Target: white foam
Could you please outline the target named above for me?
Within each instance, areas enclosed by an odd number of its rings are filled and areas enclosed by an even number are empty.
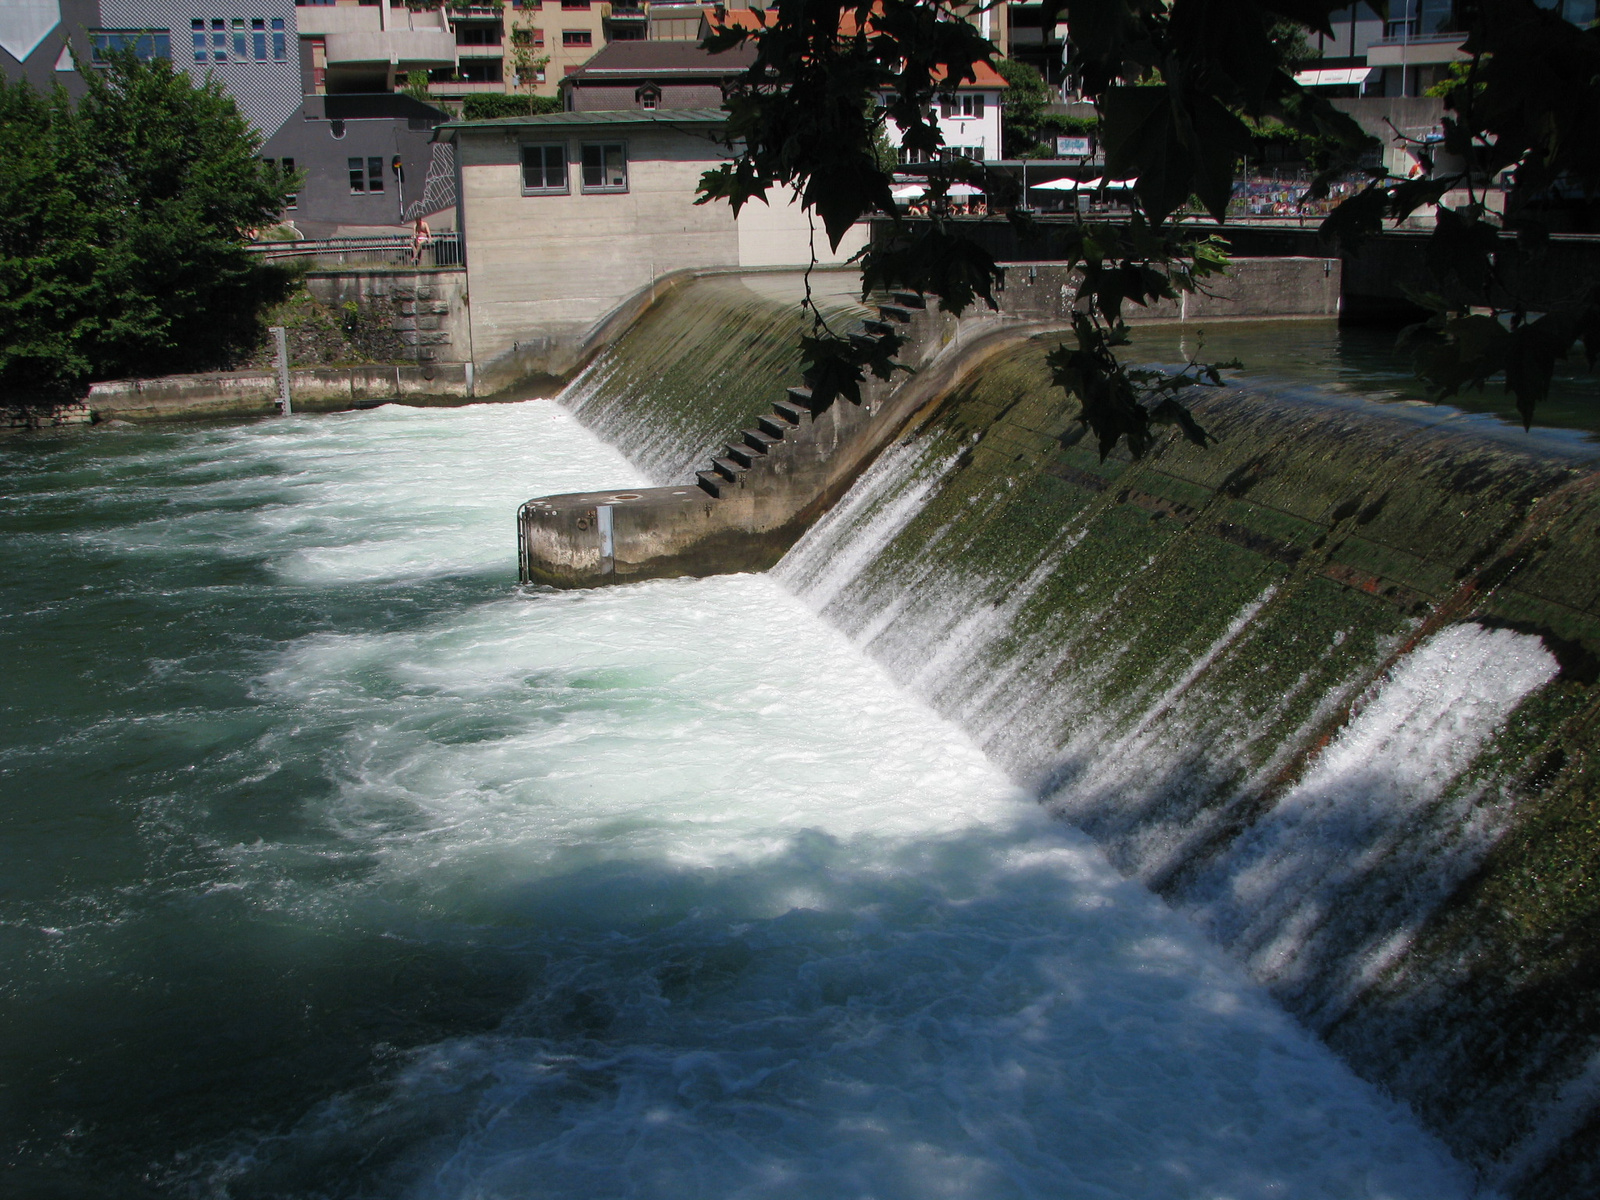
[[[1050,819],[958,730],[894,685],[884,670],[769,578],[736,576],[560,594],[506,592],[405,627],[315,633],[281,649],[255,686],[287,757],[303,727],[327,732],[315,770],[333,785],[306,805],[363,869],[299,875],[283,866],[304,848],[271,842],[233,848],[235,882],[252,903],[309,925],[362,921],[404,938],[509,947],[529,964],[532,990],[493,1033],[419,1048],[373,1088],[327,1099],[285,1137],[248,1138],[209,1175],[217,1191],[333,1153],[357,1159],[382,1140],[406,1150],[365,1185],[374,1194],[426,1197],[661,1196],[863,1197],[1438,1198],[1470,1194],[1464,1174],[1403,1109],[1376,1094],[1290,1021],[1187,923],[1114,872],[1089,841]],[[508,568],[515,503],[539,492],[636,482],[552,405],[441,413],[395,411],[307,430],[241,431],[233,451],[296,467],[296,520],[240,524],[237,552],[263,555],[287,586],[426,579],[430,552],[450,571]]]

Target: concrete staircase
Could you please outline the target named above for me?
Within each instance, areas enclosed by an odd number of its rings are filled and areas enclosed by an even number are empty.
[[[821,410],[814,400],[808,377],[802,386],[790,387],[785,398],[774,402],[771,414],[758,419],[755,428],[744,430],[713,459],[709,469],[696,472],[697,485],[713,498],[726,499],[753,478],[771,474],[789,474],[785,467],[800,466],[796,461],[816,440],[805,433],[829,411],[834,413],[833,423],[841,433],[872,418],[883,396],[898,380],[884,382],[869,375],[862,388],[862,404],[857,412],[847,400],[837,399],[829,410]],[[917,358],[933,322],[923,295],[898,291],[877,305],[878,318],[863,322],[864,334],[851,335],[852,342],[868,347],[891,332],[903,340],[899,358]]]

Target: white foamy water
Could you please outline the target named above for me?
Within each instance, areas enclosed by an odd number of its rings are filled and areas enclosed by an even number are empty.
[[[1505,813],[1479,804],[1482,789],[1469,787],[1450,794],[1458,779],[1525,696],[1557,676],[1559,665],[1538,637],[1466,624],[1444,628],[1403,657],[1306,773],[1219,863],[1202,889],[1201,917],[1245,957],[1256,976],[1282,986],[1295,985],[1306,961],[1314,961],[1322,934],[1342,908],[1373,903],[1370,882],[1375,865],[1388,861],[1409,868],[1391,872],[1400,894],[1385,898],[1390,913],[1404,915],[1397,929],[1346,970],[1344,986],[1319,1002],[1318,1023],[1335,1018],[1359,989],[1398,959],[1428,912],[1470,872],[1503,829]]]
[[[505,591],[424,619],[327,628],[273,649],[254,685],[258,703],[280,716],[263,752],[327,783],[307,791],[308,820],[336,836],[314,849],[267,837],[220,848],[226,877],[256,907],[311,926],[359,922],[414,945],[490,946],[525,963],[529,986],[492,1029],[395,1054],[370,1086],[325,1098],[286,1133],[239,1133],[192,1180],[210,1195],[263,1194],[285,1179],[346,1179],[340,1194],[422,1197],[1039,1197],[1375,1200],[1469,1196],[1470,1181],[1407,1112],[1355,1078],[1181,917],[1114,872],[1091,842],[1048,816],[953,726],[896,686],[878,665],[769,577],[737,576],[562,593]],[[639,483],[638,475],[552,403],[448,411],[402,410],[259,425],[198,438],[197,455],[255,456],[292,480],[292,500],[214,520],[236,554],[264,559],[285,588],[405,587],[436,574],[511,573],[515,504],[535,494]],[[151,526],[152,539],[192,532]]]

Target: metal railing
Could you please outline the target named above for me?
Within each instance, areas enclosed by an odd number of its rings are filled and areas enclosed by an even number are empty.
[[[404,234],[254,243],[246,249],[271,261],[302,260],[314,268],[369,266],[390,266],[451,269],[464,267],[465,261],[464,238],[459,231],[443,231],[421,240]]]

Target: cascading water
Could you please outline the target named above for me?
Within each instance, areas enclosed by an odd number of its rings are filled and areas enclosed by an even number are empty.
[[[1464,1198],[1472,1183],[1409,1113],[1356,1078],[1199,934],[1012,783],[957,728],[919,704],[773,578],[743,576],[566,593],[515,590],[511,514],[529,494],[638,483],[639,475],[553,403],[444,410],[395,409],[236,426],[41,438],[5,445],[3,746],[6,982],[0,997],[6,1191],[23,1195],[1008,1197]]]
[[[1197,394],[1200,413],[1221,442],[1202,453],[1173,440],[1144,463],[1104,462],[1074,440],[1073,405],[1049,385],[1043,346],[1027,345],[996,361],[879,461],[781,564],[779,576],[1072,822],[1095,836],[1116,864],[1186,909],[1297,1015],[1360,1067],[1409,1098],[1491,1177],[1536,1195],[1576,1195],[1586,1187],[1597,1089],[1587,1083],[1598,1022],[1579,973],[1559,955],[1585,953],[1582,864],[1562,878],[1527,827],[1532,812],[1586,821],[1580,765],[1593,734],[1588,646],[1600,645],[1593,587],[1595,447],[1572,437],[1513,440],[1490,423],[1318,394]],[[1564,1146],[1541,1113],[1556,1110],[1577,1140]]]

